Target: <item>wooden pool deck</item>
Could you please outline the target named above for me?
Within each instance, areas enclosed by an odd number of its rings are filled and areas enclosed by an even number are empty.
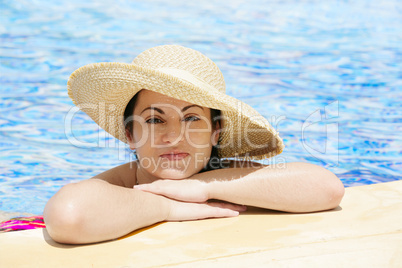
[[[402,267],[402,181],[347,188],[344,199],[337,209],[325,212],[302,214],[293,214],[257,209],[252,209],[236,218],[219,219],[185,222],[170,222],[158,224],[138,231],[118,240],[90,245],[76,246],[58,244],[51,240],[45,229],[14,232],[0,234],[0,267],[178,267],[333,267]]]

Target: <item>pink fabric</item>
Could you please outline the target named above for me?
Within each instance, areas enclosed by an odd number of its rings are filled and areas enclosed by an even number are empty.
[[[0,232],[5,232],[23,230],[33,229],[40,228],[45,228],[44,219],[43,221],[43,216],[33,216],[31,217],[21,217],[13,218],[7,221],[3,222],[0,223]]]

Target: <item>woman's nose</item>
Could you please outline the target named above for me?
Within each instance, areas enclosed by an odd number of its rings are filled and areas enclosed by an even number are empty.
[[[165,130],[162,137],[162,141],[165,143],[175,144],[178,143],[184,139],[184,129],[185,131],[184,125],[183,127],[181,123],[172,123],[168,125]]]

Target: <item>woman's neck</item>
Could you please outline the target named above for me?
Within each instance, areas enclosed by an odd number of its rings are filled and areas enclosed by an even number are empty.
[[[136,179],[136,183],[137,185],[142,184],[152,183],[153,182],[160,179],[160,178],[155,176],[148,172],[143,168],[141,166],[138,160],[137,162]]]

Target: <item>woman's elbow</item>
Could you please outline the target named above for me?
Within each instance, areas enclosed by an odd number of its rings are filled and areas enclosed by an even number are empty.
[[[82,216],[76,202],[74,200],[71,196],[74,192],[75,184],[70,184],[65,186],[49,200],[44,209],[44,219],[48,233],[53,240],[60,243],[75,244],[80,243],[80,226],[82,223]]]
[[[332,209],[338,207],[344,195],[345,191],[344,185],[336,175],[329,171],[327,172],[331,174],[326,175],[329,176],[327,188],[328,204],[328,209]]]

